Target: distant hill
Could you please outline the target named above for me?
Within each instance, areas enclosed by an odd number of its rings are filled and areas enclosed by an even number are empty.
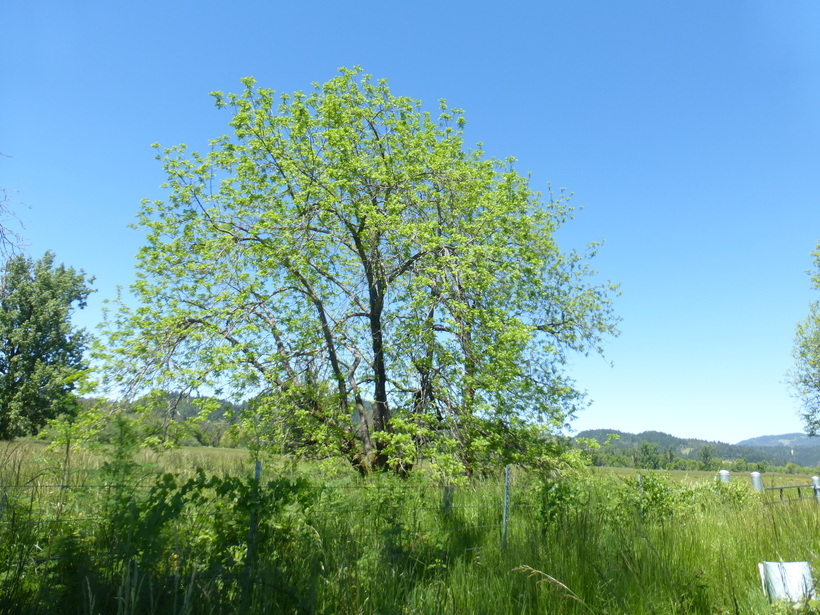
[[[775,447],[779,446],[792,447],[813,447],[820,446],[820,438],[807,436],[805,433],[791,433],[787,434],[762,436],[748,439],[737,443],[737,445],[759,447]]]
[[[644,441],[653,444],[657,444],[661,451],[671,451],[677,456],[687,459],[696,459],[700,449],[707,445],[712,446],[715,457],[727,460],[744,459],[751,463],[764,462],[778,466],[783,466],[792,461],[802,466],[813,467],[820,466],[820,438],[810,438],[800,433],[766,436],[746,440],[735,444],[687,438],[679,438],[662,432],[648,431],[634,434],[612,429],[583,430],[576,437],[589,438],[604,444],[611,433],[620,437],[609,445],[617,449],[635,449]]]
[[[596,429],[594,430],[586,430],[578,433],[576,437],[594,439],[603,445],[611,434],[619,437],[613,442],[617,448],[633,448],[638,446],[644,441],[657,444],[663,449],[666,450],[672,447],[679,449],[687,448],[687,440],[675,437],[665,433],[656,431],[648,431],[637,434],[634,434],[613,429]]]

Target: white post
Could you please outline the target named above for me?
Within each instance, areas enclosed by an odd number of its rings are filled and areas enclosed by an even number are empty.
[[[761,473],[756,471],[751,473],[751,479],[753,488],[758,492],[762,492],[764,491],[761,474]]]
[[[723,483],[727,483],[727,485],[730,481],[730,472],[727,470],[720,470],[719,475],[719,480]]]

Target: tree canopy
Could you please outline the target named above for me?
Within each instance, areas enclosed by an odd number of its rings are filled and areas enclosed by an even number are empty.
[[[10,191],[7,187],[0,186],[0,255],[7,256],[13,255],[23,244],[23,236],[14,227],[23,226],[15,211],[14,205],[20,205],[20,203],[13,203],[9,195]],[[0,158],[7,157],[4,153],[0,153]]]
[[[78,404],[72,393],[86,365],[82,357],[88,341],[86,333],[73,327],[70,320],[73,309],[85,307],[91,280],[81,271],[54,264],[54,253],[47,252],[38,262],[22,255],[14,256],[6,262],[0,282],[0,401],[0,438],[4,439],[36,433],[51,418],[76,411]]]
[[[375,81],[358,69],[341,71],[338,76],[308,93],[277,95],[246,77],[242,94],[213,93],[218,108],[231,111],[231,133],[212,140],[209,154],[188,153],[184,144],[160,151],[169,193],[167,200],[142,203],[138,225],[147,235],[137,263],[136,307],[121,306],[108,323],[110,382],[123,389],[209,390],[255,401],[249,408],[265,421],[272,444],[315,456],[343,455],[362,473],[381,468],[407,471],[420,457],[469,472],[487,461],[533,460],[550,453],[551,435],[564,426],[582,398],[563,368],[570,352],[598,352],[604,335],[617,333],[610,302],[616,286],[598,281],[586,263],[596,247],[583,254],[559,249],[555,234],[573,212],[563,195],[550,194],[546,202],[515,169],[512,158],[501,162],[463,146],[463,113],[442,103],[437,120],[413,99],[392,95],[385,81]]]
[[[820,301],[813,301],[810,306],[809,313],[806,319],[798,323],[797,327],[794,350],[795,366],[791,374],[792,383],[803,404],[803,410],[802,414],[807,434],[813,436],[820,434]],[[820,245],[813,254],[815,265],[815,269],[811,276],[813,286],[816,290],[820,290]]]

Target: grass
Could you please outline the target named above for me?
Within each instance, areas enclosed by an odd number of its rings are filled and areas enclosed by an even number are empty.
[[[718,485],[712,474],[641,472],[640,486],[635,473],[584,471],[569,477],[541,477],[515,472],[505,548],[502,526],[504,491],[502,475],[448,489],[417,476],[404,480],[382,475],[365,481],[350,472],[282,461],[266,462],[261,486],[253,480],[253,463],[245,451],[185,448],[158,456],[144,451],[134,455],[72,453],[68,459],[31,441],[0,447],[0,556],[6,565],[0,575],[0,613],[432,613],[677,614],[690,613],[769,614],[782,612],[762,595],[757,570],[759,560],[818,561],[820,507],[812,501],[769,504],[744,479]]]

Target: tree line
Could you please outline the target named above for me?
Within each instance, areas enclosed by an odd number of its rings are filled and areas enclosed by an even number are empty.
[[[817,473],[820,469],[818,450],[815,446],[804,450],[792,450],[781,447],[755,447],[734,445],[718,442],[679,438],[660,432],[645,432],[641,434],[630,434],[612,430],[589,430],[578,433],[574,444],[583,450],[592,465],[602,467],[620,467],[642,469],[705,471],[729,470],[735,472],[752,472]]]
[[[615,467],[658,470],[715,471],[724,469],[734,472],[771,472],[813,474],[820,472],[820,465],[803,466],[791,461],[786,462],[781,459],[770,461],[764,458],[759,461],[750,461],[744,457],[726,458],[717,455],[717,448],[707,443],[691,455],[683,455],[673,448],[663,449],[656,443],[642,441],[639,445],[628,448],[609,448],[603,447],[599,450],[586,451],[591,464],[597,467]]]

